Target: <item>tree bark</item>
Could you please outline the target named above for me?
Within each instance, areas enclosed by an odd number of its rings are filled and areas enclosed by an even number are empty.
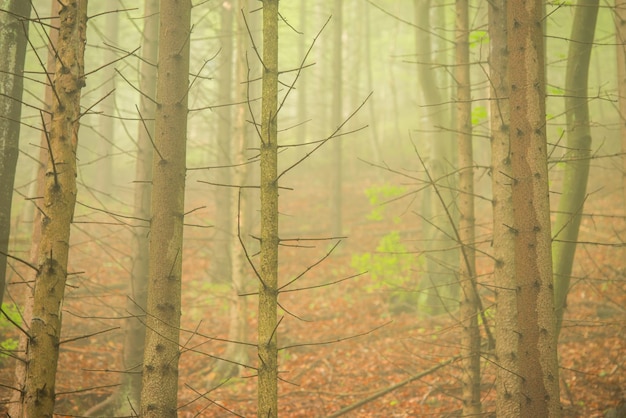
[[[44,214],[37,262],[38,270],[35,280],[33,312],[29,330],[30,337],[26,356],[28,364],[24,391],[24,414],[29,417],[52,417],[55,400],[55,382],[62,322],[61,312],[66,282],[70,240],[70,230],[76,199],[76,153],[80,113],[80,93],[84,84],[84,50],[86,38],[87,0],[68,0],[59,10],[60,21],[56,68],[53,86],[55,97],[52,109],[52,121],[48,139],[49,153],[42,210]]]
[[[598,11],[599,0],[579,0],[576,5],[569,45],[565,91],[565,104],[567,127],[567,151],[564,156],[565,166],[563,183],[554,228],[553,250],[555,299],[557,323],[557,338],[560,331],[567,299],[573,262],[576,250],[576,245],[586,194],[591,154],[591,133],[589,123],[588,92],[588,73]]]
[[[50,74],[50,79],[46,78],[45,84],[43,123],[40,139],[40,148],[35,180],[29,189],[29,196],[43,196],[45,187],[45,172],[48,160],[48,149],[47,134],[50,130],[51,120],[51,113],[54,97],[52,90],[51,80],[56,68],[56,49],[59,31],[54,28],[50,28],[48,36],[48,52],[45,70],[46,74]],[[17,361],[15,369],[15,382],[14,387],[20,388],[20,392],[14,392],[8,407],[9,417],[23,417],[25,404],[23,400],[27,366],[26,361]],[[31,264],[36,265],[39,251],[39,244],[41,240],[42,218],[42,211],[38,209],[37,203],[33,203],[32,212],[32,232],[31,236],[32,242],[29,257]],[[27,289],[22,315],[24,324],[29,324],[32,318],[33,302],[33,295],[32,288]],[[50,15],[57,17],[50,22],[58,28],[58,19],[59,3],[55,0],[51,0]],[[18,347],[19,352],[26,353],[28,346],[28,336],[21,332]],[[38,202],[34,198],[32,202]]]
[[[490,110],[492,170],[493,238],[494,275],[496,302],[496,319],[495,323],[497,375],[496,382],[496,415],[506,417],[520,416],[520,389],[519,368],[516,358],[518,350],[519,336],[517,328],[517,311],[516,300],[514,232],[510,227],[513,223],[513,208],[511,192],[511,181],[512,177],[509,132],[509,122],[510,114],[508,98],[508,49],[506,35],[507,0],[494,0],[489,3],[489,28],[490,50],[489,62],[491,93]]]
[[[520,398],[520,417],[561,417],[558,365],[556,346],[556,326],[552,277],[550,209],[549,204],[545,107],[545,82],[541,0],[510,0],[507,5],[507,18],[510,118],[510,145],[512,176],[512,193],[516,283],[519,342],[517,356],[521,378],[520,393],[512,395]]]
[[[1,306],[6,286],[6,271],[11,221],[11,210],[15,173],[19,151],[19,141],[22,104],[23,76],[31,5],[30,1],[17,0],[4,1],[0,13],[0,48],[5,57],[0,62],[0,176],[0,244],[0,304]]]
[[[149,277],[146,321],[147,325],[141,395],[141,416],[145,418],[177,417],[178,362],[180,354],[178,345],[181,309],[181,276],[182,272],[186,142],[187,132],[189,55],[191,0],[160,0],[157,93],[157,108],[155,124],[155,150],[152,167],[153,173],[151,207],[152,211],[149,252]]]
[[[261,145],[260,149],[261,169],[260,181],[261,201],[261,237],[258,336],[258,354],[259,358],[258,369],[259,380],[258,387],[258,417],[277,417],[277,322],[278,276],[278,210],[277,155],[278,145],[277,141],[278,43],[278,0],[265,0],[263,4],[263,63],[264,69],[262,83]]]
[[[481,415],[480,382],[480,332],[478,326],[478,297],[476,290],[475,235],[474,190],[474,164],[473,160],[471,110],[472,110],[469,53],[469,0],[456,0],[456,58],[455,77],[457,84],[457,135],[459,174],[459,243],[461,248],[460,273],[461,286],[460,305],[460,312],[463,325],[462,346],[463,370],[463,416],[477,416]]]

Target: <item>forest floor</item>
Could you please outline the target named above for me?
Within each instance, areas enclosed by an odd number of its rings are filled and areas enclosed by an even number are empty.
[[[282,320],[278,331],[279,347],[292,347],[280,351],[279,417],[323,417],[424,372],[438,368],[345,414],[354,417],[438,417],[461,416],[461,367],[458,360],[461,327],[456,312],[432,317],[392,307],[390,290],[366,274],[327,286],[318,287],[359,273],[354,255],[374,254],[382,237],[397,229],[406,248],[420,250],[416,229],[406,225],[420,223],[407,202],[385,210],[382,221],[368,220],[373,210],[364,191],[387,181],[359,177],[344,188],[346,238],[332,254],[298,281],[295,287],[315,287],[309,290],[281,294]],[[620,214],[621,197],[613,193],[590,198],[582,226],[579,249],[559,351],[561,368],[561,400],[567,417],[598,417],[626,397],[626,269],[624,248],[596,243],[617,242],[626,225]],[[85,272],[70,279],[64,310],[64,336],[73,337],[111,328],[115,330],[62,345],[57,386],[59,416],[80,416],[85,410],[109,396],[120,378],[123,326],[124,309],[128,268],[128,240],[101,225],[75,224],[73,271]],[[223,290],[206,279],[212,250],[204,229],[187,228],[185,249],[181,343],[184,347],[180,360],[179,417],[256,416],[256,379],[254,369],[243,369],[239,375],[225,382],[213,381],[214,356],[219,357],[226,345],[200,336],[228,337],[228,302]],[[301,195],[292,199],[282,192],[283,236],[323,236],[330,226],[324,177],[293,180]],[[281,249],[281,277],[284,284],[328,253],[332,240],[309,247],[286,247]],[[484,352],[482,397],[485,416],[495,416],[495,366],[492,355]],[[491,263],[486,256],[477,259],[484,306],[488,308],[494,301],[489,287]],[[256,316],[255,297],[248,297],[248,342],[255,342]],[[0,364],[0,385],[12,385],[13,363],[5,358]],[[485,206],[478,224],[478,237],[489,236],[489,209]],[[251,366],[257,362],[253,347],[247,353]],[[9,390],[1,387],[0,399],[8,400]],[[207,206],[200,198],[193,197],[187,201]],[[255,279],[250,273],[249,284],[254,289]],[[18,333],[4,329],[7,338]],[[490,251],[487,239],[482,248]],[[21,280],[14,274],[13,283]]]

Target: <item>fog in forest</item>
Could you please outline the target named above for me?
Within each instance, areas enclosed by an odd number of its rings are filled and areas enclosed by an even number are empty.
[[[626,417],[626,310],[626,119],[626,1],[402,0],[253,1],[91,0],[83,17],[85,0],[32,0],[30,10],[19,0],[0,4],[0,45],[10,56],[0,67],[1,194],[3,294],[0,321],[0,413],[36,416],[132,416],[437,417],[484,416]],[[26,49],[21,68],[19,48]]]

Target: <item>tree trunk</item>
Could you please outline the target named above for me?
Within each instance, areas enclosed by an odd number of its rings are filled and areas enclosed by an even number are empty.
[[[126,306],[129,316],[125,323],[123,366],[127,372],[123,376],[117,396],[117,413],[127,415],[133,411],[139,411],[142,383],[142,367],[146,333],[145,320],[149,271],[149,228],[139,226],[133,232],[134,256],[132,263],[130,286],[131,290]],[[144,122],[139,123],[137,141],[137,154],[135,172],[134,199],[134,218],[150,222],[150,211],[153,150],[151,140],[155,135],[155,122],[156,104],[144,96],[154,99],[156,95],[156,67],[158,48],[159,21],[158,17],[159,0],[146,0],[144,4],[144,21],[141,68],[139,85],[141,93],[139,109]]]
[[[362,9],[364,37],[364,63],[366,75],[366,86],[369,91],[374,90],[373,71],[373,63],[371,51],[372,47],[372,39],[370,6],[360,1],[358,6]],[[381,151],[378,122],[378,110],[375,104],[376,102],[375,95],[371,95],[368,105],[371,137],[370,137],[373,161],[381,161]]]
[[[24,398],[24,414],[29,417],[52,417],[55,400],[55,382],[62,322],[61,313],[66,281],[70,241],[70,230],[76,199],[76,153],[80,113],[80,94],[84,83],[84,55],[87,15],[87,0],[69,0],[60,9],[60,21],[56,68],[53,85],[55,93],[49,137],[49,159],[47,167],[42,209],[44,214],[37,264],[38,270],[35,280],[33,312],[29,331],[30,337],[26,356],[28,365],[27,369]]]
[[[230,226],[233,222],[231,191],[228,187],[217,186],[215,192],[215,200],[219,203],[216,208],[216,224],[215,233],[213,238],[214,250],[211,275],[212,279],[221,284],[231,284],[231,247],[230,242],[232,238]],[[221,44],[219,80],[218,100],[223,104],[231,103],[232,90],[233,50],[232,23],[232,6],[221,7],[220,14],[220,22]],[[231,172],[232,152],[231,148],[232,136],[231,129],[232,125],[231,106],[226,105],[217,109],[218,125],[216,143],[216,164],[218,168],[216,174],[216,181],[220,184],[231,184]]]
[[[426,276],[420,281],[419,290],[424,293],[420,297],[419,309],[429,314],[440,314],[456,305],[458,298],[458,281],[456,276],[458,265],[458,252],[451,249],[455,247],[453,222],[455,222],[454,181],[450,174],[452,163],[452,137],[445,133],[434,132],[443,128],[446,111],[436,74],[432,67],[432,50],[433,40],[429,30],[431,26],[429,12],[431,8],[431,0],[415,0],[414,10],[417,24],[416,41],[418,59],[421,63],[418,67],[418,78],[424,101],[428,110],[428,127],[423,128],[430,152],[424,168],[428,170],[428,177],[432,179],[434,184],[424,191],[425,196],[422,203],[423,233],[426,239]]]
[[[514,232],[510,227],[513,223],[513,209],[511,191],[512,174],[509,135],[508,68],[508,50],[506,36],[506,16],[507,0],[494,0],[489,3],[489,28],[490,50],[489,62],[491,91],[490,113],[491,117],[492,192],[493,206],[493,239],[494,275],[496,302],[496,321],[495,325],[497,374],[496,383],[496,416],[519,417],[520,409],[520,389],[519,368],[516,359],[518,350],[519,336],[517,329],[517,318],[515,268]]]
[[[297,134],[298,138],[295,143],[301,144],[305,144],[307,140],[308,123],[305,122],[309,114],[309,107],[307,101],[307,95],[308,91],[307,84],[308,78],[303,73],[299,80],[299,85],[297,89],[297,112],[299,127],[298,125]],[[309,17],[310,9],[307,9],[307,0],[299,0],[299,29],[302,33],[298,39],[298,57],[304,57],[308,48],[306,35],[308,30],[307,28],[307,24]]]
[[[261,196],[261,247],[258,328],[258,354],[259,358],[258,369],[259,380],[258,387],[258,417],[277,417],[277,335],[278,261],[278,225],[277,142],[277,116],[278,68],[278,0],[265,0],[263,6],[263,62],[261,136],[260,152],[261,166],[260,186]]]
[[[114,174],[113,163],[113,146],[115,138],[115,126],[118,120],[114,116],[116,112],[116,86],[115,79],[116,73],[114,65],[107,65],[115,60],[117,56],[113,48],[118,46],[118,40],[120,12],[111,12],[111,10],[124,9],[123,5],[117,0],[108,0],[102,5],[108,13],[104,17],[104,33],[108,42],[112,47],[107,47],[103,53],[103,59],[102,78],[104,82],[100,89],[102,98],[108,95],[100,104],[102,111],[105,115],[100,115],[98,121],[98,160],[94,165],[94,173],[97,184],[97,190],[109,199],[111,198]]]
[[[48,160],[48,149],[47,134],[50,130],[51,120],[51,113],[54,97],[50,83],[47,78],[45,83],[43,124],[40,139],[40,148],[35,180],[29,191],[29,196],[43,196],[45,187],[45,172]],[[13,392],[8,408],[8,414],[12,417],[23,417],[25,404],[23,399],[26,376],[27,365],[25,361],[17,361],[15,369],[15,382],[14,387],[20,388],[20,392]],[[39,244],[41,240],[42,218],[42,213],[34,203],[32,209],[32,224],[31,245],[29,257],[31,264],[36,265],[39,251]],[[58,30],[50,28],[48,36],[48,55],[45,70],[47,74],[54,74],[56,63],[56,49],[58,37]],[[33,302],[33,295],[32,288],[28,288],[22,315],[24,324],[29,324],[32,318]],[[28,336],[22,333],[19,335],[18,351],[26,354],[28,345]],[[59,3],[55,0],[51,0],[50,16],[58,16]],[[51,20],[58,28],[58,20]]]
[[[6,271],[11,221],[11,207],[16,166],[19,152],[19,142],[23,84],[23,74],[27,41],[27,37],[31,7],[30,1],[16,0],[4,1],[0,13],[0,49],[4,54],[4,58],[0,62],[0,176],[0,240],[0,305],[2,304],[6,283]]]
[[[334,0],[333,13],[332,17],[333,23],[333,65],[332,72],[333,76],[332,93],[333,96],[332,101],[331,117],[332,129],[338,128],[342,121],[342,100],[343,96],[342,91],[343,82],[342,77],[343,51],[342,32],[343,28],[342,17],[342,0]],[[331,235],[338,237],[342,235],[342,211],[343,203],[342,188],[343,178],[342,139],[333,139],[332,146],[332,154],[330,171],[331,175],[332,194],[331,201]]]
[[[191,0],[160,0],[157,93],[157,110],[155,124],[155,151],[153,160],[152,203],[152,212],[150,236],[148,297],[147,301],[146,332],[141,400],[141,416],[145,418],[154,417],[177,417],[178,362],[180,354],[178,342],[181,310],[181,288],[185,174],[188,101],[189,47]]]
[[[461,247],[460,274],[461,285],[460,308],[461,319],[463,323],[462,347],[463,369],[463,416],[481,416],[480,382],[480,334],[478,326],[478,303],[476,289],[475,234],[473,152],[471,113],[471,91],[469,59],[469,21],[468,0],[456,0],[456,59],[455,76],[457,84],[457,133],[459,176],[459,243]]]
[[[576,6],[570,39],[567,66],[565,92],[565,104],[567,127],[567,139],[564,177],[554,229],[555,236],[553,242],[555,304],[557,320],[557,338],[560,331],[568,293],[572,268],[586,193],[591,154],[591,135],[589,123],[588,92],[588,73],[598,11],[599,0],[579,0]]]
[[[236,210],[235,217],[229,215],[228,223],[224,225],[229,235],[229,257],[230,263],[228,276],[230,280],[228,341],[241,342],[245,340],[247,327],[247,309],[246,298],[239,295],[245,293],[244,286],[245,269],[247,262],[240,241],[236,238],[240,235],[242,239],[249,234],[249,220],[246,215],[248,203],[247,195],[243,189],[232,187],[227,190],[230,210]],[[228,184],[243,185],[248,178],[248,168],[246,152],[248,135],[246,135],[246,115],[247,105],[239,105],[234,108],[234,121],[232,135],[229,130],[228,138],[233,144],[231,151],[232,156],[234,175],[229,176]],[[230,343],[222,356],[229,361],[220,362],[214,369],[214,373],[218,380],[222,381],[239,374],[240,365],[248,362],[246,346],[236,343]],[[235,88],[234,101],[238,103],[245,103],[248,83],[242,81],[248,80],[245,56],[247,35],[242,24],[235,37],[237,55],[236,62],[236,79],[240,81]],[[242,10],[246,8],[242,0],[238,0],[237,10]],[[232,26],[227,31],[232,32]]]
[[[556,328],[552,273],[549,195],[548,183],[545,105],[545,82],[541,0],[510,0],[507,6],[507,26],[509,59],[510,141],[514,238],[519,342],[517,355],[521,379],[520,394],[512,394],[520,399],[520,417],[561,417],[559,397],[559,376],[556,346]]]
[[[617,56],[618,98],[619,103],[620,123],[621,151],[622,153],[622,181],[623,207],[626,208],[626,0],[615,0],[615,16],[616,34]]]

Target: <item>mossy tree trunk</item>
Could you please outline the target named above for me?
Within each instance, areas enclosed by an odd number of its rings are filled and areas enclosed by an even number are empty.
[[[155,124],[155,146],[152,169],[152,209],[149,257],[149,274],[146,322],[147,326],[144,355],[141,400],[141,416],[145,418],[153,417],[164,418],[177,416],[177,403],[180,319],[181,311],[181,285],[183,246],[184,197],[186,167],[186,148],[188,104],[191,0],[161,0],[159,16],[159,37],[157,79],[157,104]]]

